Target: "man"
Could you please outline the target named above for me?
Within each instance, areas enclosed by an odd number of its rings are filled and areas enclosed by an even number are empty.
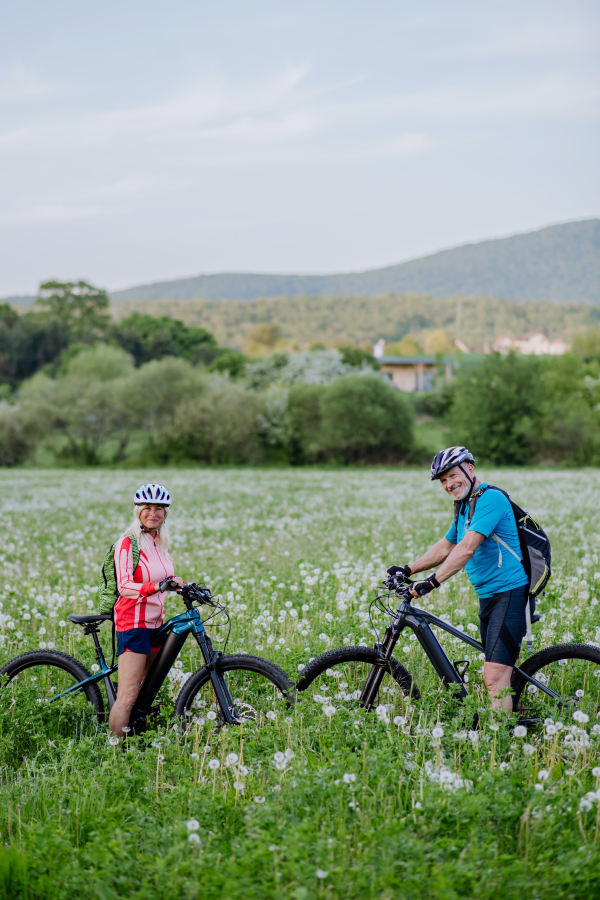
[[[510,686],[513,667],[518,658],[521,643],[526,631],[526,605],[529,593],[529,579],[524,569],[516,524],[511,506],[504,494],[491,488],[479,493],[487,484],[480,481],[475,474],[474,457],[466,447],[458,446],[440,451],[434,458],[431,467],[431,479],[440,481],[445,491],[455,501],[455,519],[447,534],[417,560],[409,565],[387,569],[390,575],[401,571],[407,578],[440,565],[435,573],[425,580],[416,582],[411,591],[413,597],[418,598],[437,588],[464,567],[478,596],[481,639],[485,649],[484,680],[494,707],[512,710],[512,698],[508,695],[500,700],[500,694]],[[469,523],[470,506],[469,501],[474,493],[479,494],[472,519]]]

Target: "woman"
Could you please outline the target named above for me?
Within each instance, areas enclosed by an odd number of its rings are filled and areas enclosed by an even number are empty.
[[[135,493],[134,520],[116,544],[114,558],[119,597],[114,608],[115,625],[117,637],[117,654],[119,658],[117,699],[110,713],[109,724],[112,732],[121,737],[128,726],[131,711],[139,693],[141,685],[153,662],[153,656],[161,646],[151,646],[152,638],[163,623],[165,591],[160,589],[162,582],[170,578],[183,587],[183,579],[174,576],[174,567],[168,552],[168,533],[166,521],[171,499],[167,490],[158,484],[146,484]],[[139,561],[134,573],[131,534],[136,539],[139,547]]]

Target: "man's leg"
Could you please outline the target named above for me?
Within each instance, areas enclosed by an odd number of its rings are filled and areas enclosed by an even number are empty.
[[[503,689],[510,688],[513,669],[512,666],[491,662],[485,662],[484,667],[484,681],[492,702],[491,704],[493,708],[505,708],[508,712],[512,712],[513,706],[513,697],[508,693],[503,699],[499,696]]]

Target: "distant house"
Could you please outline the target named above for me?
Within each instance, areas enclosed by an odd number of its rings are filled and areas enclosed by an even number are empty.
[[[387,357],[383,356],[378,359],[382,373],[388,377],[396,389],[405,392],[418,392],[432,389],[434,379],[438,372],[435,357]],[[452,377],[451,360],[443,360],[445,380],[449,381]]]
[[[492,349],[504,355],[508,354],[511,350],[526,355],[561,355],[565,353],[569,346],[561,339],[549,339],[540,331],[532,331],[520,338],[514,339],[507,336],[499,337],[492,346]]]

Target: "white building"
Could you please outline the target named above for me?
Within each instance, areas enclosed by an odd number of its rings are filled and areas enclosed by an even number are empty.
[[[508,336],[502,336],[497,339],[492,346],[492,350],[505,355],[512,351],[520,353],[524,355],[562,355],[568,350],[568,346],[561,338],[553,339],[549,339],[540,331],[533,331],[520,338],[513,339]]]

